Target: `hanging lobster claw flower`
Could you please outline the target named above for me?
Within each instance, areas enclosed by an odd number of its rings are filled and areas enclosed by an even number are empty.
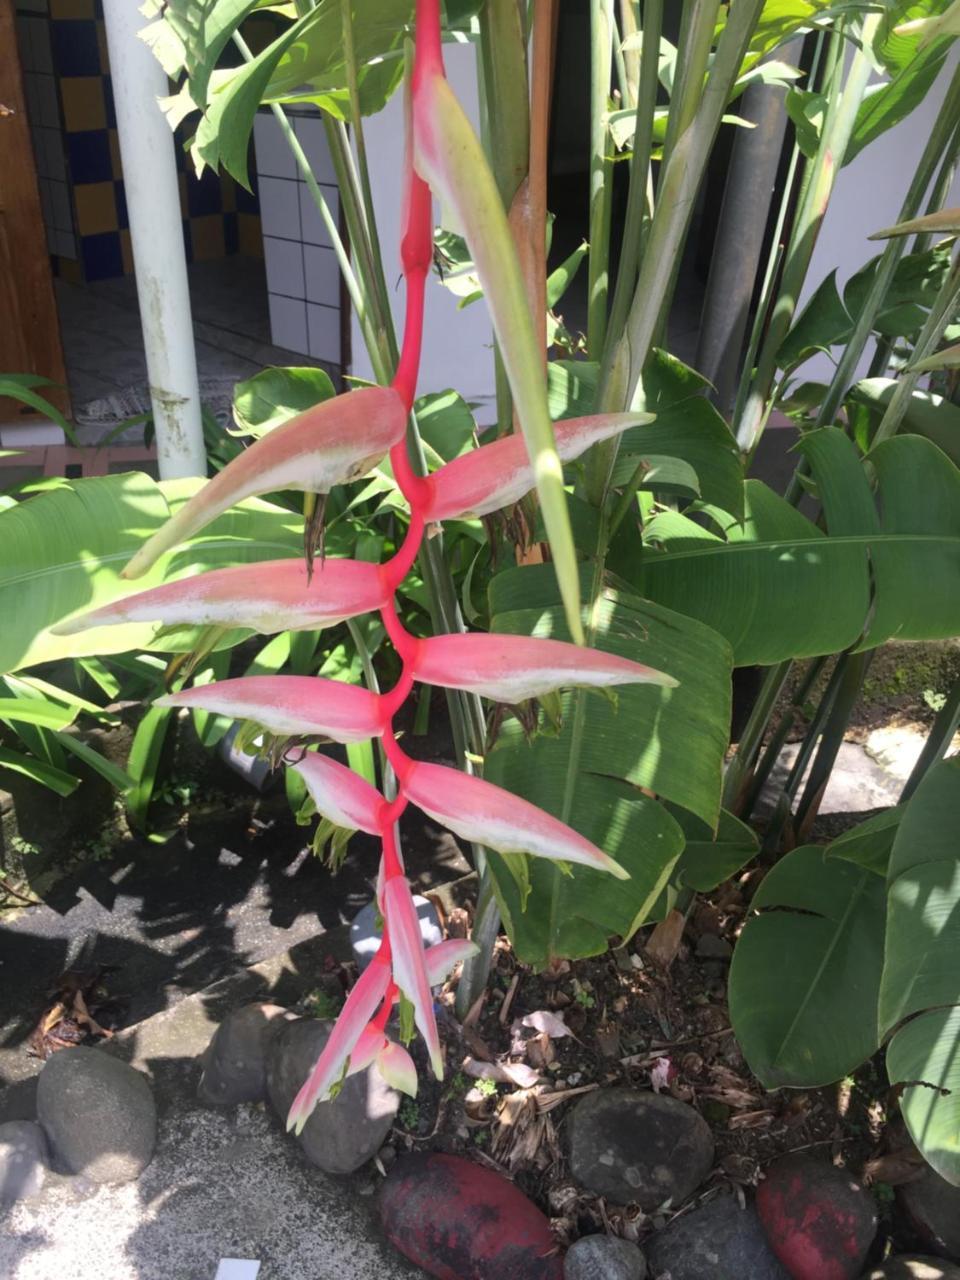
[[[428,981],[431,987],[439,986],[445,981],[456,964],[479,953],[479,948],[473,941],[457,939],[448,939],[427,949],[424,954],[424,960]]]
[[[421,641],[416,662],[416,678],[425,683],[446,688],[464,689],[499,702],[516,704],[563,687],[584,687],[603,688],[623,684],[648,683],[675,688],[677,681],[665,673],[616,655],[559,641],[515,635],[467,633],[434,636]]]
[[[145,573],[163,552],[188,539],[234,504],[252,496],[290,488],[312,493],[327,493],[332,488],[367,474],[405,434],[406,416],[400,395],[392,388],[368,387],[326,400],[271,431],[242,452],[204,486],[137,551],[120,576],[133,579]]]
[[[503,853],[520,852],[578,864],[609,873],[620,879],[630,879],[626,870],[591,842],[556,818],[518,796],[487,781],[452,768],[417,761],[413,763],[402,780],[403,789],[409,800],[442,825],[468,841],[484,845]]]
[[[377,1027],[372,1023],[368,1023],[362,1032],[350,1055],[348,1075],[353,1075],[367,1068],[377,1057],[388,1041],[383,1030]]]
[[[302,777],[319,814],[340,827],[350,830],[360,830],[373,835],[380,835],[379,813],[385,801],[378,790],[348,767],[318,752],[310,752],[291,768]]]
[[[467,453],[438,468],[428,480],[431,495],[424,515],[428,522],[465,517],[479,517],[513,504],[534,488],[535,476],[523,439],[516,435],[508,435]],[[645,413],[613,413],[566,420],[553,424],[558,455],[563,462],[573,461],[594,444],[611,438],[630,428],[653,421],[654,415]]]
[[[342,1077],[352,1054],[387,992],[391,979],[390,967],[387,961],[375,957],[351,990],[317,1062],[295,1099],[288,1114],[286,1129],[300,1134],[317,1104],[329,1097],[331,1089]]]
[[[433,998],[425,964],[420,924],[412,898],[409,884],[404,876],[396,875],[386,881],[383,888],[383,910],[391,944],[394,981],[413,1006],[416,1024],[426,1044],[435,1076],[438,1080],[443,1078],[443,1061],[433,1007]]]
[[[399,1043],[386,1039],[385,1043],[376,1058],[376,1069],[388,1085],[412,1097],[417,1097],[418,1081],[417,1069],[409,1052]]]
[[[189,688],[157,698],[154,705],[196,708],[241,720],[251,720],[277,736],[300,736],[319,735],[343,744],[366,740],[380,733],[379,698],[368,690],[322,677],[281,675],[241,677]]]
[[[55,634],[67,635],[98,626],[134,622],[155,622],[165,625],[212,625],[247,628],[266,634],[289,630],[310,630],[334,626],[346,619],[377,610],[385,603],[386,593],[379,565],[348,559],[327,559],[309,575],[302,559],[287,559],[247,564],[201,573],[121,598],[57,624]]]

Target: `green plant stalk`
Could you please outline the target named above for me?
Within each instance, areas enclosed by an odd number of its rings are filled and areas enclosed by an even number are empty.
[[[944,705],[937,714],[922,750],[900,796],[900,803],[907,801],[913,794],[930,769],[945,756],[951,745],[960,722],[960,678],[958,678],[950,689]]]
[[[622,47],[623,37],[617,23],[613,0],[606,0],[607,18],[611,34],[614,61],[620,98],[623,106],[628,107],[633,104],[630,81],[627,72],[625,56]]]
[[[636,49],[623,52],[624,72],[627,87],[624,96],[624,106],[636,105],[639,94],[640,68],[640,57]],[[639,0],[620,0],[620,35],[623,42],[639,32]],[[643,19],[645,28],[648,24],[646,12]]]
[[[749,786],[734,811],[745,820],[749,819],[769,775],[775,765],[797,716],[827,661],[827,657],[823,656],[812,661],[769,741],[749,781]],[[761,741],[773,708],[760,726]]]
[[[926,204],[925,213],[930,214],[937,212],[944,207],[953,183],[957,166],[957,157],[960,152],[960,121],[958,121],[955,131],[947,146],[945,155]],[[932,245],[934,237],[931,233],[916,236],[910,252],[917,253],[924,252]]]
[[[633,146],[623,238],[602,365],[605,371],[604,382],[609,378],[608,364],[614,354],[610,336],[618,337],[623,331],[637,279],[637,272],[649,223],[648,184],[650,173],[653,125],[659,81],[658,76],[659,51],[662,28],[663,0],[646,0],[643,15],[643,51],[640,59]]]
[[[752,455],[770,414],[780,348],[789,331],[814,250],[815,245],[873,68],[869,50],[880,22],[880,14],[868,14],[863,20],[861,36],[862,47],[857,47],[840,90],[843,67],[844,26],[832,33],[826,80],[827,109],[816,154],[806,173],[798,213],[785,257],[776,303],[761,348],[741,418],[735,424],[735,434],[742,453]]]
[[[899,430],[917,384],[923,373],[915,371],[910,367],[924,360],[935,352],[947,327],[955,318],[960,300],[960,267],[956,264],[941,288],[918,338],[908,368],[900,374],[895,388],[872,441],[873,446],[892,436]]]
[[[724,110],[763,5],[763,0],[733,0],[695,117],[689,127],[678,137],[673,153],[662,171],[655,209],[634,294],[622,335],[611,335],[614,346],[607,369],[598,383],[596,413],[627,407],[633,402],[674,278],[674,266],[687,235],[697,193]],[[587,496],[596,507],[606,502],[618,449],[616,440],[594,447],[587,459]]]
[[[663,164],[667,164],[680,138],[692,124],[700,105],[719,8],[719,0],[684,0],[681,32],[676,65],[677,70],[670,103],[663,153]]]
[[[607,324],[611,215],[612,158],[608,155],[611,52],[612,42],[611,15],[608,0],[591,0],[590,12],[591,36],[590,162],[589,171],[589,225],[587,347],[590,358],[599,360],[603,350]]]
[[[768,668],[758,695],[734,753],[725,771],[721,804],[732,812],[737,812],[737,805],[744,783],[762,743],[767,724],[792,668],[792,661],[788,660]]]
[[[834,701],[822,730],[815,757],[796,812],[796,829],[801,840],[805,838],[809,825],[817,815],[827,783],[832,772],[867,671],[874,655],[870,652],[849,655]]]

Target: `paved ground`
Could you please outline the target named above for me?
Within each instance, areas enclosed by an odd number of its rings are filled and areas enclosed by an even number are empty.
[[[205,1108],[196,1100],[197,1060],[225,1010],[270,992],[286,1001],[312,983],[328,946],[345,946],[344,933],[338,930],[322,940],[316,939],[189,998],[118,1037],[111,1048],[151,1076],[160,1116],[155,1159],[136,1183],[118,1187],[95,1187],[80,1180],[53,1178],[39,1201],[0,1215],[0,1275],[5,1280],[212,1280],[223,1257],[254,1259],[263,1263],[258,1280],[411,1280],[424,1274],[404,1261],[382,1240],[374,1208],[380,1176],[373,1167],[349,1178],[331,1178],[309,1165],[266,1108],[252,1105],[220,1110]],[[26,1082],[0,1096],[0,1121],[30,1112],[30,1091]]]

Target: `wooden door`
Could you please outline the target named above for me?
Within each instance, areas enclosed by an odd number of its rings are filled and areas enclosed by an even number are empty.
[[[65,371],[51,271],[14,24],[14,0],[0,0],[0,374],[31,373],[49,377],[61,387],[43,389],[42,394],[64,412],[69,411]],[[22,404],[0,397],[0,423],[28,422],[37,415],[25,414]]]

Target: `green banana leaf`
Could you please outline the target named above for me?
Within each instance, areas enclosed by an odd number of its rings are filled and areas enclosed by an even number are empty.
[[[839,858],[830,858],[822,847],[804,846],[786,855],[769,871],[753,899],[753,909],[735,949],[729,980],[729,1009],[734,1030],[750,1068],[767,1088],[820,1086],[844,1077],[875,1052],[878,1043],[877,1008],[884,939],[885,884],[874,872]]]
[[[923,436],[943,450],[955,465],[960,466],[960,408],[945,397],[917,387],[912,393],[904,416],[904,430]],[[851,390],[848,399],[873,411],[877,422],[891,399],[897,383],[895,379],[877,377],[860,380]]]
[[[931,1165],[947,1180],[960,1186],[960,852],[956,841],[960,827],[960,756],[937,764],[925,777],[906,806],[891,852],[887,878],[888,907],[885,951],[879,995],[879,1022],[881,1037],[888,1037],[887,1066],[891,1083],[902,1088],[901,1110],[912,1137]]]
[[[118,576],[132,553],[202,483],[193,479],[158,483],[145,474],[135,473],[76,480],[0,512],[0,544],[4,548],[0,570],[0,673],[66,657],[97,656],[148,647],[170,652],[189,650],[194,633],[185,629],[156,638],[156,626],[136,624],[98,628],[71,636],[52,636],[50,628],[68,615],[157,584],[169,578],[216,567],[296,555],[302,546],[302,525],[298,517],[260,500],[244,502],[210,525],[203,534],[163,558],[146,578],[128,584]]]
[[[663,669],[680,680],[675,689],[639,684],[616,690],[616,700],[582,691],[571,691],[560,698],[561,729],[555,737],[545,731],[528,743],[518,722],[507,721],[485,762],[484,776],[560,817],[628,867],[631,880],[622,883],[578,867],[569,874],[544,860],[490,857],[495,890],[515,948],[525,963],[543,964],[555,955],[580,956],[601,952],[612,934],[627,937],[651,916],[684,845],[684,828],[666,808],[640,791],[644,787],[700,816],[699,837],[718,823],[721,770],[730,716],[730,653],[723,640],[703,626],[610,586],[603,590],[590,617],[585,617],[588,644]],[[492,631],[569,639],[553,571],[545,565],[503,571],[490,584]],[[583,569],[582,589],[586,595],[591,582]]]
[[[609,565],[648,599],[700,620],[727,638],[733,648],[735,665],[764,664],[836,652],[851,646],[868,650],[891,638],[918,640],[948,638],[960,633],[960,473],[946,455],[921,436],[899,436],[883,442],[868,455],[879,488],[875,499],[853,443],[837,428],[825,428],[805,436],[800,447],[808,459],[824,506],[827,534],[759,481],[746,482],[746,515],[742,525],[712,506],[700,508],[720,532],[715,533],[686,516],[670,511],[657,516],[645,527],[643,551],[616,544]]]

